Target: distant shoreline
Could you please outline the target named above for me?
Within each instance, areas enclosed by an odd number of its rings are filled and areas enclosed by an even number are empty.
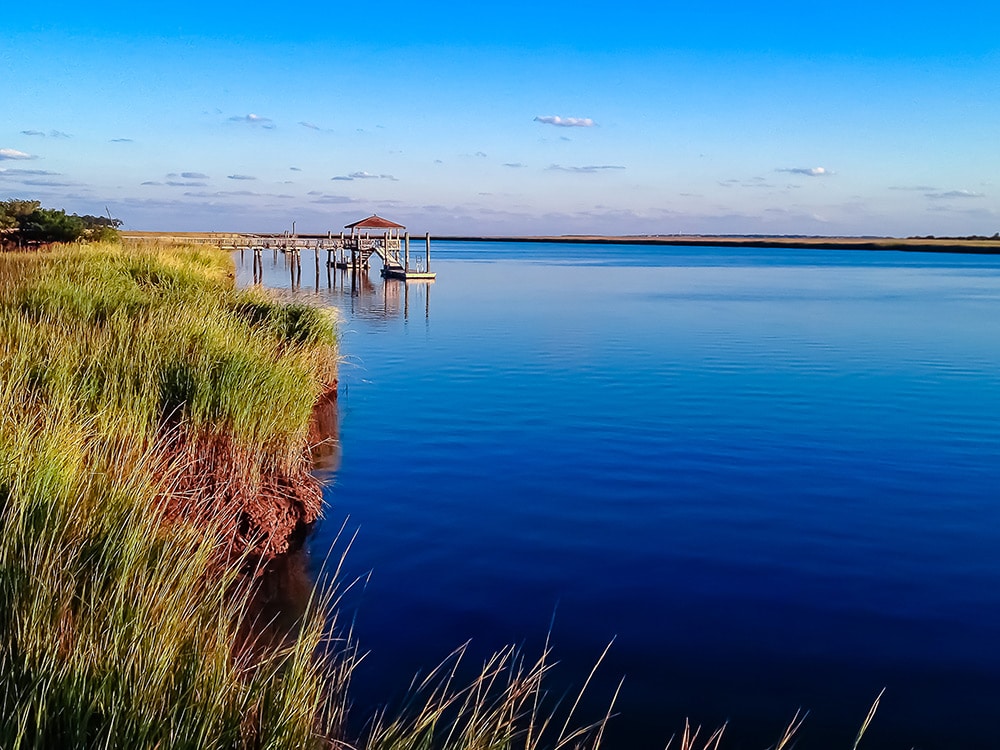
[[[520,242],[540,242],[574,244],[624,244],[674,246],[737,247],[767,248],[774,247],[813,249],[857,250],[885,250],[919,252],[937,252],[983,254],[1000,254],[1000,239],[856,237],[813,237],[738,235],[632,235],[627,236],[575,235],[543,236],[464,236],[451,235],[432,238],[441,241]]]
[[[432,235],[432,241],[451,241],[517,243],[541,242],[571,244],[624,244],[668,246],[775,248],[925,252],[996,255],[1000,253],[1000,239],[944,238],[842,237],[806,236],[720,235],[629,235],[623,236],[589,235],[525,236],[467,235]],[[263,236],[267,233],[212,232],[177,232],[121,231],[122,237],[127,239],[175,242],[215,243],[246,234],[258,234]],[[327,239],[327,233],[297,233],[299,239]]]

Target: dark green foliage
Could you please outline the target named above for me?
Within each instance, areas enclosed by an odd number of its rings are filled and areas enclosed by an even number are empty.
[[[79,217],[68,215],[62,210],[40,208],[19,220],[18,233],[22,240],[29,242],[72,242],[83,236],[85,225]]]
[[[0,201],[0,246],[19,246],[60,242],[72,242],[83,239],[91,241],[108,242],[118,241],[119,236],[117,231],[123,222],[112,217],[67,215],[63,210],[42,208],[38,201],[12,199],[7,201]]]
[[[273,299],[257,298],[247,295],[235,303],[233,310],[236,315],[245,320],[255,328],[264,330],[291,344],[312,345],[332,342],[335,336],[332,322],[328,316],[315,306],[299,303],[283,303]]]

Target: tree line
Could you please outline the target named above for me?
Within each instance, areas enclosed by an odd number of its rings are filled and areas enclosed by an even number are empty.
[[[117,229],[123,224],[121,220],[107,216],[66,214],[64,210],[43,208],[39,201],[13,199],[0,202],[0,247],[21,247],[60,242],[71,242],[79,240],[98,241],[115,241],[119,238]]]

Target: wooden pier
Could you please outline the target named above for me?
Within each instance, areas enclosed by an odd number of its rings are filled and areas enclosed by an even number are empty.
[[[344,226],[349,233],[342,231],[336,237],[331,231],[325,235],[285,233],[281,234],[231,234],[226,244],[219,243],[222,249],[284,252],[300,253],[304,250],[314,249],[317,267],[321,252],[327,252],[326,265],[358,272],[369,272],[372,255],[377,255],[382,263],[382,277],[412,281],[433,281],[437,275],[430,271],[431,243],[429,232],[424,237],[425,250],[423,266],[410,263],[410,236],[406,227],[375,215]]]
[[[386,278],[414,281],[434,281],[437,275],[430,271],[431,241],[429,232],[424,237],[423,264],[411,263],[409,232],[405,231],[406,227],[378,216],[374,215],[348,225],[338,234],[300,234],[292,232],[274,233],[182,233],[167,235],[155,235],[156,239],[188,244],[212,245],[225,250],[253,251],[256,255],[267,251],[296,254],[300,266],[302,251],[314,250],[316,269],[320,267],[321,254],[326,253],[325,263],[331,267],[352,270],[359,273],[370,271],[372,255],[377,255],[382,263],[381,275]],[[126,237],[143,238],[149,233],[123,233]]]

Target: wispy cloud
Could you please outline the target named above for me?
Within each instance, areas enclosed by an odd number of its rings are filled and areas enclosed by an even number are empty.
[[[291,171],[299,172],[303,171],[300,168],[293,166],[288,168]]]
[[[235,122],[241,122],[261,127],[267,129],[274,129],[275,125],[272,119],[258,115],[254,113],[250,113],[245,115],[235,115],[230,117],[229,120]]]
[[[503,163],[502,166],[510,168],[524,168],[528,165],[518,162],[514,162],[512,163]]]
[[[17,169],[10,169],[0,168],[0,179],[7,178],[36,177],[34,176],[57,176],[61,173],[43,170]]]
[[[250,181],[258,179],[254,176],[239,174],[227,175],[227,179],[233,180],[246,181]]]
[[[775,186],[770,184],[762,177],[754,177],[750,179],[740,179],[734,178],[718,181],[719,186],[730,188],[732,187],[753,188],[771,188]]]
[[[953,190],[949,191],[925,193],[926,197],[932,199],[956,199],[983,198],[986,194],[965,190]]]
[[[0,151],[0,161],[9,160],[30,160],[37,159],[38,157],[18,150],[7,148],[2,148]]]
[[[36,187],[80,187],[80,185],[76,183],[65,182],[40,179],[28,179],[20,181],[25,185]]]
[[[914,186],[891,186],[887,189],[895,191],[906,191],[929,192],[933,192],[938,191],[938,188],[933,186],[919,185]]]
[[[207,183],[199,181],[188,181],[168,180],[162,184],[167,186],[176,187],[206,187]],[[151,183],[142,183],[145,184],[160,184],[162,183],[149,182]]]
[[[777,172],[795,174],[813,177],[822,176],[828,176],[834,174],[832,171],[824,167],[819,166],[808,168],[803,167],[789,168],[779,168],[775,170]]]
[[[108,142],[115,143],[132,143],[135,141],[130,138],[116,138],[111,140]]]
[[[194,179],[198,180],[203,179],[208,179],[209,175],[203,173],[190,171],[187,171],[180,173],[180,177],[187,179]],[[167,177],[174,177],[177,175],[171,174]]]
[[[228,197],[246,197],[260,195],[254,191],[244,190],[239,191],[187,191],[182,194],[188,197],[205,198]]]
[[[478,151],[476,152],[475,152],[474,156],[478,158],[487,158],[488,154],[482,151]]]
[[[315,204],[329,204],[333,205],[342,204],[350,204],[360,202],[356,199],[347,196],[328,194],[324,194],[315,198],[311,202]],[[314,196],[315,192],[314,191],[309,194]]]
[[[47,136],[55,138],[71,138],[71,135],[62,131],[56,130],[51,130],[47,133],[39,130],[22,130],[20,134],[31,136],[45,137]]]
[[[387,174],[375,174],[364,171],[357,171],[346,175],[336,176],[330,179],[337,181],[348,181],[372,179],[384,179],[392,181],[399,181],[394,176]]]
[[[253,197],[264,197],[274,199],[292,199],[293,195],[283,194],[266,193],[248,190],[236,190],[234,191],[187,191],[183,195],[187,197],[206,198]]]
[[[322,129],[319,126],[313,123],[306,121],[301,121],[297,123],[303,127],[313,130],[318,131]]]
[[[560,116],[551,115],[547,116],[536,116],[534,119],[535,122],[561,127],[593,127],[597,124],[590,118],[562,117]]]
[[[550,171],[558,171],[574,173],[589,174],[605,171],[620,170],[624,170],[626,167],[619,165],[597,165],[575,166],[566,166],[553,164],[546,168]]]

